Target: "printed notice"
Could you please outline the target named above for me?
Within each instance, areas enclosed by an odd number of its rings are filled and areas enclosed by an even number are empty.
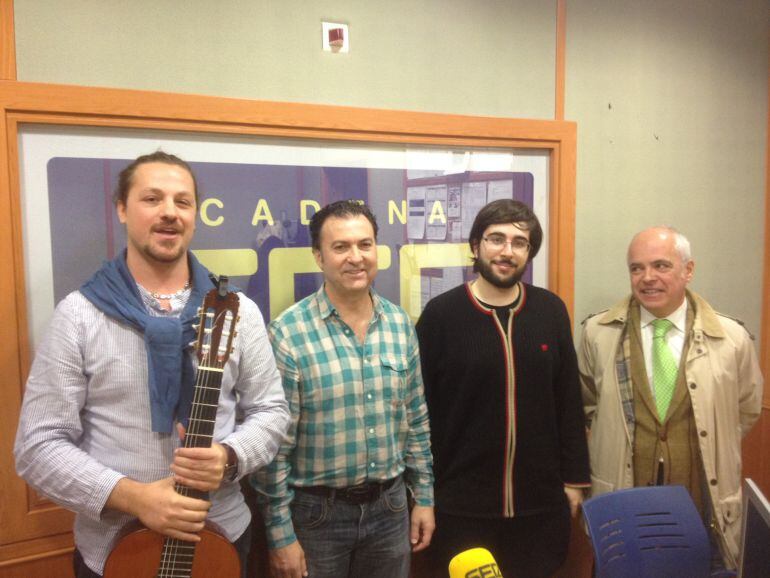
[[[462,234],[464,239],[469,237],[472,224],[477,214],[486,203],[487,182],[469,182],[463,183],[462,206]]]
[[[408,208],[407,233],[409,239],[423,239],[425,235],[425,213],[426,187],[411,187],[407,189],[407,204]]]
[[[489,203],[496,200],[503,199],[513,199],[513,180],[496,180],[488,182],[487,197],[488,197],[487,202]]]

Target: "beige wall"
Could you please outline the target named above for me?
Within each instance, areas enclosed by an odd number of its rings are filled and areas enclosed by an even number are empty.
[[[553,118],[556,1],[482,0],[470,3],[464,0],[221,0],[17,0],[15,4],[18,80],[172,91],[258,99],[529,118]],[[321,20],[345,22],[350,25],[351,53],[337,55],[321,51]]]
[[[708,298],[720,310],[743,319],[754,334],[760,327],[768,86],[768,2],[764,0],[719,1],[715,0],[568,0],[566,117],[578,121],[578,154],[576,240],[576,319],[605,307],[629,289],[624,269],[626,247],[634,231],[660,223],[676,226],[691,239],[696,266],[693,288]]]
[[[752,332],[759,331],[768,89],[768,0],[674,0],[567,0],[566,118],[578,122],[576,278],[576,319],[607,306],[626,292],[625,249],[632,232],[651,224],[671,223],[691,237],[697,264],[694,288],[712,300],[718,308],[745,319]],[[556,1],[499,0],[279,1],[232,0],[222,1],[15,0],[18,80],[198,93],[259,99],[528,118],[554,118]],[[320,20],[334,19],[350,24],[351,54],[337,56],[320,51]]]

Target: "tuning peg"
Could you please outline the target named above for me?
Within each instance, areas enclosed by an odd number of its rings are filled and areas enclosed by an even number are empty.
[[[197,342],[198,341],[194,340],[188,343],[188,347],[190,347],[194,348],[196,346]]]
[[[237,337],[238,333],[237,329],[236,331],[233,331],[232,336],[233,334],[233,338]]]
[[[192,327],[196,332],[200,327],[200,323],[194,323],[193,325],[192,323]]]

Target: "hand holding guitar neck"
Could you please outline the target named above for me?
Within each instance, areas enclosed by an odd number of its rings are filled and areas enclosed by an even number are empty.
[[[207,492],[217,490],[221,485],[228,457],[226,449],[219,443],[213,442],[211,448],[199,447],[183,447],[176,450],[174,460],[171,465],[171,470],[174,475],[174,480],[180,484],[196,490]],[[184,429],[182,424],[177,425],[181,440],[184,440]]]

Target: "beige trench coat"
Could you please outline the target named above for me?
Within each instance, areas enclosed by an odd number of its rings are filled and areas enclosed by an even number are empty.
[[[685,374],[697,428],[700,451],[714,517],[714,526],[720,539],[723,555],[728,566],[736,567],[739,548],[741,505],[741,440],[758,418],[761,410],[763,381],[751,336],[741,324],[714,311],[706,301],[693,292],[687,292],[695,304],[695,315],[689,350],[686,354]],[[633,471],[631,438],[624,418],[615,365],[616,354],[626,320],[630,297],[606,311],[585,320],[579,359],[584,404],[589,429],[589,446],[593,495],[633,486]]]

